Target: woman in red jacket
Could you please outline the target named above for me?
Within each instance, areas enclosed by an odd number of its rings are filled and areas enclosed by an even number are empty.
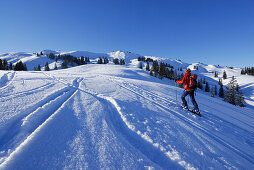
[[[185,71],[185,74],[182,80],[180,81],[176,81],[176,83],[180,84],[184,84],[184,91],[181,97],[183,104],[182,102],[182,106],[184,109],[188,109],[188,108],[187,102],[185,98],[188,94],[189,95],[193,104],[194,108],[193,112],[199,113],[199,109],[194,96],[194,92],[195,88],[191,88],[189,87],[191,76],[191,71],[188,67]]]

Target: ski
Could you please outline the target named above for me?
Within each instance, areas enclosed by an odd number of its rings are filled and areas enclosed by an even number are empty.
[[[196,112],[192,110],[187,109],[189,110],[187,111],[189,111],[201,117],[201,116],[200,112]]]
[[[201,117],[201,116],[200,112],[196,112],[192,110],[188,109],[190,108],[185,108],[181,106],[181,107],[183,110],[187,110],[188,111]]]

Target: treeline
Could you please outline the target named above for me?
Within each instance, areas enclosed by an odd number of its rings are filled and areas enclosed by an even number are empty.
[[[52,53],[51,53],[47,55],[48,58],[52,60],[56,59],[55,60],[55,63],[54,70],[57,70],[58,68],[56,64],[57,61],[59,60],[63,60],[63,62],[61,64],[61,68],[64,69],[68,68],[68,65],[74,66],[75,65],[84,65],[90,62],[90,61],[89,57],[84,57],[82,56],[79,58],[73,56],[68,54],[66,55],[59,55],[61,54],[56,55]],[[44,67],[44,71],[48,71],[50,70],[48,62],[47,61]],[[37,67],[34,67],[34,71],[41,71],[41,67],[39,63]],[[38,55],[40,55],[43,53],[41,52],[42,53]]]
[[[59,59],[64,61],[62,62],[61,66],[63,70],[64,69],[68,68],[68,65],[74,66],[75,65],[84,65],[90,62],[90,61],[89,57],[84,57],[82,56],[79,58],[73,56],[68,54],[64,55],[59,55],[61,54],[56,55],[52,53],[51,53],[47,55],[49,59],[55,59],[56,63]],[[55,63],[55,68],[54,68],[56,71],[57,67]]]
[[[83,65],[89,63],[87,62],[91,62],[90,61],[89,57],[84,57],[82,56],[79,58],[73,56],[68,54],[64,55],[59,55],[61,54],[56,55],[52,53],[51,53],[47,55],[49,59],[55,59],[56,62],[60,59],[64,61],[62,62],[68,65],[69,63],[72,66],[76,65],[74,64],[79,65]]]
[[[254,67],[245,67],[245,68],[241,70],[241,74],[244,75],[245,75],[245,74],[254,76]]]
[[[2,60],[0,58],[0,70],[8,70],[23,71],[27,71],[27,67],[25,63],[24,65],[21,60],[14,65],[10,62],[9,64],[6,59]]]
[[[149,58],[142,57],[138,57],[138,61],[149,62],[153,62],[153,59]]]
[[[161,79],[165,77],[166,78],[168,78],[172,80],[176,80],[184,76],[182,75],[184,74],[178,74],[177,70],[175,69],[176,70],[172,69],[175,67],[169,65],[169,64],[162,62],[159,64],[157,60],[153,60],[151,68],[149,62],[146,63],[146,68],[144,68],[148,71],[150,71],[150,75],[152,76],[159,77]],[[141,61],[138,68],[143,69],[143,65]],[[182,71],[182,69],[178,69],[178,71]]]

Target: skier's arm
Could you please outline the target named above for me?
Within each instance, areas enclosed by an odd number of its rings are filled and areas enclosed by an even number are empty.
[[[186,77],[185,75],[181,81],[176,81],[176,83],[180,84],[184,84]]]

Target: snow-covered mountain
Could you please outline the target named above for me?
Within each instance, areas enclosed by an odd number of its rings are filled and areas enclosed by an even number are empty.
[[[205,77],[211,84],[216,82],[218,78],[213,77],[214,71],[218,72],[220,78],[224,69],[229,77],[224,83],[228,82],[231,76],[235,76],[246,97],[248,106],[243,108],[226,103],[217,97],[213,98],[198,89],[196,97],[202,116],[202,118],[180,108],[180,97],[182,89],[175,87],[174,81],[167,79],[160,79],[150,76],[148,72],[137,68],[139,54],[117,51],[108,53],[72,52],[65,52],[44,50],[44,56],[28,53],[15,53],[1,54],[0,58],[14,63],[20,60],[33,70],[33,65],[49,63],[53,65],[55,61],[48,58],[46,54],[50,53],[59,54],[70,54],[77,57],[83,56],[95,61],[98,57],[121,58],[126,60],[126,66],[110,64],[89,64],[66,69],[46,71],[0,71],[0,169],[135,169],[254,169],[254,124],[254,77],[240,74],[240,68],[230,68],[199,63],[188,64],[178,60],[146,56],[171,65],[177,68],[190,68],[201,77]],[[198,71],[193,68],[198,66]]]

